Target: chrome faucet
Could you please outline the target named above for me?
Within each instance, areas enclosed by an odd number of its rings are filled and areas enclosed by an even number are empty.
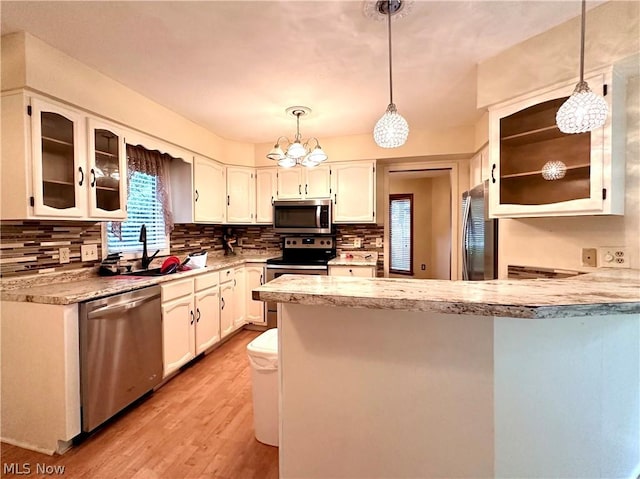
[[[143,253],[141,262],[142,264],[142,268],[146,270],[149,266],[152,261],[159,252],[161,250],[157,250],[151,257],[148,256],[147,247],[147,243],[146,228],[145,224],[143,224],[140,231],[139,241],[143,243]]]

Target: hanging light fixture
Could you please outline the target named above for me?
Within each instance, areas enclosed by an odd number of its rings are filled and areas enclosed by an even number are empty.
[[[603,126],[606,120],[608,112],[608,105],[603,97],[592,92],[588,85],[584,80],[584,53],[586,0],[582,0],[581,34],[580,57],[580,79],[576,86],[574,91],[558,110],[556,116],[556,122],[559,129],[564,133],[581,133],[594,130]]]
[[[303,142],[300,133],[299,125],[300,117],[310,113],[312,109],[302,106],[292,106],[285,110],[287,114],[296,117],[296,135],[292,143],[286,136],[280,136],[272,149],[267,155],[267,159],[277,161],[279,166],[289,168],[298,165],[310,168],[314,167],[328,158],[326,154],[322,149],[317,138],[313,137]],[[282,149],[281,140],[286,144],[286,152]],[[313,145],[309,142],[315,142],[315,147]]]
[[[397,111],[396,105],[393,102],[392,67],[391,17],[395,13],[402,7],[402,0],[379,0],[376,4],[376,10],[387,15],[388,42],[390,102],[384,114],[378,121],[375,126],[373,134],[376,144],[381,147],[386,148],[393,148],[401,146],[406,142],[409,131],[408,123]]]
[[[565,163],[561,161],[557,160],[553,160],[545,163],[543,167],[541,172],[542,176],[545,180],[558,180],[564,178],[567,170]]]

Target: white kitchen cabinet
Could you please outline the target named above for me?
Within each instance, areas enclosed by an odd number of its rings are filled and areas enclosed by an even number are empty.
[[[195,312],[193,290],[193,279],[176,280],[161,284],[163,336],[163,377],[166,377],[194,358],[195,354],[194,346],[195,342]]]
[[[191,360],[197,355],[204,352],[220,341],[220,308],[219,275],[217,271],[199,275],[195,277],[176,280],[161,284],[163,331],[163,351],[164,377],[169,375]]]
[[[273,203],[276,197],[277,191],[277,167],[257,168],[255,172],[256,178],[256,206],[255,223],[262,224],[273,224]]]
[[[245,273],[245,266],[240,266],[235,268],[234,273],[234,288],[233,293],[234,311],[233,330],[236,330],[240,328],[246,323],[245,319],[246,311],[246,304]]]
[[[470,168],[469,189],[482,184],[483,182],[488,180],[490,176],[489,169],[489,149],[487,144],[470,159]]]
[[[20,93],[2,95],[2,121],[3,125],[1,199],[2,205],[2,219],[21,219],[50,218],[80,220],[103,220],[124,219],[126,214],[126,150],[124,137],[119,128],[105,121],[92,117],[65,105]]]
[[[199,354],[205,351],[220,341],[220,305],[219,272],[213,272],[199,275],[194,278],[195,303],[195,355]]]
[[[371,278],[376,277],[376,266],[360,266],[362,265],[355,266],[338,265],[334,266],[329,266],[329,276],[338,276],[361,277],[369,277]]]
[[[285,168],[279,168],[277,175],[277,196],[279,200],[288,199],[314,199],[329,198],[331,194],[331,172],[329,164],[322,164],[312,168],[301,167]]]
[[[246,321],[254,324],[258,324],[262,325],[266,324],[265,311],[265,303],[261,301],[252,300],[252,290],[264,284],[265,276],[264,266],[245,266],[245,281],[246,289],[245,293],[246,305]]]
[[[226,171],[227,179],[226,184],[227,188],[226,223],[233,224],[250,224],[254,222],[255,214],[255,172],[254,168],[242,167],[226,167]]]
[[[490,182],[489,213],[491,217],[511,217],[624,214],[624,115],[625,82],[611,68],[586,78],[591,89],[598,94],[607,93],[604,97],[609,107],[609,116],[604,126],[594,131],[578,134],[563,134],[555,125],[555,114],[573,90],[575,82],[536,92],[490,108]],[[562,161],[566,166],[566,176],[556,180],[545,180],[541,173],[546,162],[551,160]]]
[[[331,187],[333,203],[333,223],[370,223],[375,222],[376,190],[375,183],[375,161],[359,161],[355,162],[335,163],[331,165]]]
[[[201,223],[224,223],[226,210],[226,188],[225,167],[221,164],[215,161],[203,157],[195,156],[193,162],[194,206],[194,221]]]
[[[234,311],[235,300],[234,269],[230,268],[220,272],[220,334],[222,339],[229,335],[234,329],[235,312]]]

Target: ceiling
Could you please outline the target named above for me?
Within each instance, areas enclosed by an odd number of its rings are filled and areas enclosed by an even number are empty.
[[[370,133],[389,102],[387,27],[385,17],[376,13],[372,2],[356,1],[142,1],[15,2],[2,0],[0,8],[2,34],[23,30],[226,139],[262,144],[295,133],[295,119],[286,115],[284,109],[295,104],[310,107],[313,113],[301,120],[301,135],[323,137]],[[481,116],[475,106],[477,64],[522,41],[580,14],[580,1],[441,1],[413,0],[392,22],[394,102],[413,130],[471,125]],[[566,41],[579,43],[579,31]],[[588,2],[588,9],[603,2]]]

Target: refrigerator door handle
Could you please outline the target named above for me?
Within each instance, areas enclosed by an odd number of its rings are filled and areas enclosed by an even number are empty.
[[[468,196],[463,198],[463,204],[462,227],[461,249],[462,255],[462,280],[469,280],[468,263],[467,244],[468,228],[468,224],[470,209],[471,198]]]

